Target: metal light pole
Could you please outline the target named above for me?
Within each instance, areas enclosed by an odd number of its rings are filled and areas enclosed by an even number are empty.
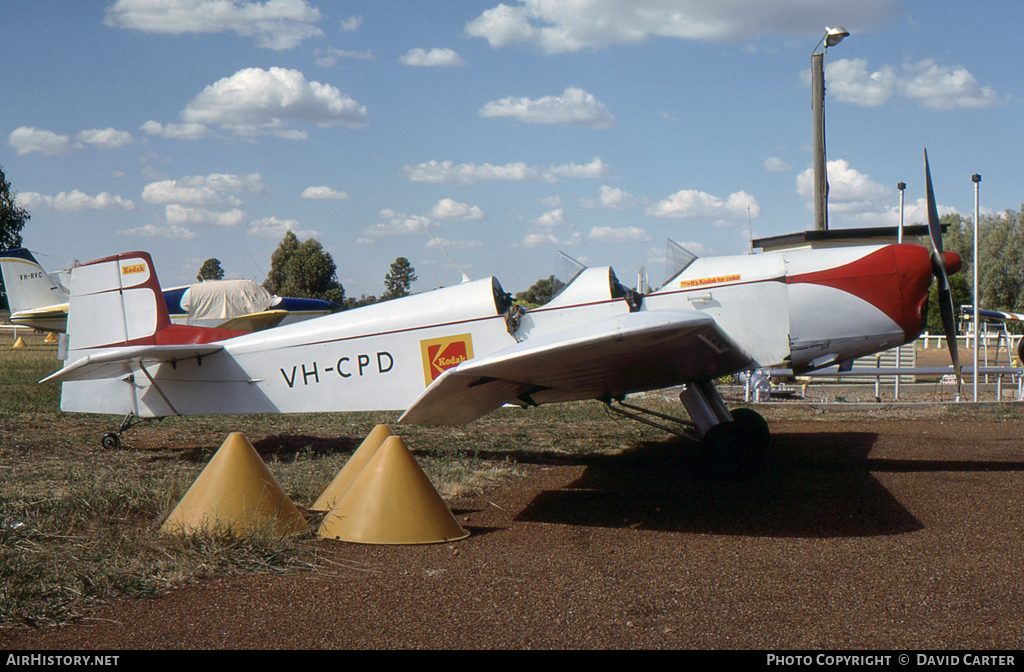
[[[903,243],[904,212],[904,194],[906,186],[904,182],[898,182],[897,187],[900,193],[900,209],[899,216],[898,243]]]
[[[898,244],[903,242],[904,206],[904,193],[906,186],[904,182],[900,182],[896,185],[900,193],[900,202],[899,223],[897,240]],[[895,399],[897,402],[899,399],[900,385],[900,376],[897,374],[894,387]],[[896,347],[896,368],[901,368],[901,363],[902,345]]]
[[[813,162],[815,230],[827,230],[827,204],[828,188],[826,168],[824,101],[825,94],[823,64],[824,54],[828,47],[836,45],[850,34],[843,27],[826,28],[826,32],[812,51],[811,63],[812,113],[813,135]],[[825,46],[821,54],[816,51],[823,41]]]
[[[974,368],[973,377],[973,401],[978,402],[978,363],[979,359],[978,342],[979,333],[978,318],[979,303],[978,282],[979,254],[978,250],[979,230],[979,190],[981,179],[981,174],[974,174],[971,179],[974,184],[975,196],[974,222],[973,233],[973,247],[972,251],[973,257],[973,320],[975,335],[973,353]]]

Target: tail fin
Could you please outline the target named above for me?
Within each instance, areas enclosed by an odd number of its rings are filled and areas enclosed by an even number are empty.
[[[47,273],[39,264],[28,249],[21,248],[0,251],[0,271],[6,291],[11,312],[14,313],[60,305],[68,302],[68,296],[64,291]]]
[[[171,324],[163,295],[150,255],[145,252],[128,252],[83,264],[73,269],[68,326],[71,351],[128,346],[195,344],[224,340],[247,332],[205,328]]]

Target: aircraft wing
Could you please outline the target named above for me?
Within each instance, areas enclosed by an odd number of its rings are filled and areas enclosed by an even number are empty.
[[[985,309],[979,309],[978,312],[979,316],[982,317],[1007,321],[1024,321],[1024,315],[1016,313],[1012,313]],[[969,309],[974,310],[969,306],[963,306],[962,308],[966,314],[970,315]]]
[[[222,350],[223,346],[219,344],[204,344],[200,345],[152,345],[119,347],[94,355],[88,355],[66,366],[40,381],[41,383],[112,378],[131,374],[138,366],[155,365],[165,362],[172,362],[209,355]]]
[[[513,401],[526,405],[563,401],[614,397],[633,392],[663,388],[696,380],[708,380],[753,365],[751,357],[731,340],[710,316],[695,310],[657,310],[624,314],[530,339],[482,358],[468,360],[438,377],[405,412],[398,422],[409,424],[462,424],[476,419]]]
[[[252,313],[240,316],[229,320],[219,325],[218,328],[253,332],[275,327],[288,316],[288,310],[267,310],[256,313]]]

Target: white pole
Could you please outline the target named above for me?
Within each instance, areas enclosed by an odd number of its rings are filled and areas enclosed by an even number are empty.
[[[981,174],[973,174],[972,179],[975,189],[975,205],[973,235],[973,319],[975,335],[973,354],[974,370],[972,376],[974,402],[978,402],[978,373],[977,375],[979,357],[978,346],[978,312],[979,308],[978,279],[978,271],[980,264],[978,246],[980,224],[979,219],[979,187],[981,179]]]
[[[904,206],[904,191],[906,186],[904,182],[899,182],[897,187],[900,192],[900,215],[897,242],[901,244],[903,240]],[[895,400],[899,402],[900,386],[900,376],[898,372],[895,378],[894,393]],[[902,345],[896,347],[896,368],[901,368],[901,357]],[[912,344],[912,348],[917,346]]]
[[[902,244],[903,240],[904,212],[904,191],[906,187],[905,183],[899,181],[897,187],[900,192],[900,212],[899,219],[898,238],[897,242]]]

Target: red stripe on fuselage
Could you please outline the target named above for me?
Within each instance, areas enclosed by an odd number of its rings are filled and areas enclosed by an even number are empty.
[[[913,244],[897,244],[887,246],[842,266],[809,273],[787,276],[787,283],[806,283],[827,286],[849,293],[873,305],[900,326],[908,340],[916,338],[923,329],[923,307],[927,299],[932,277],[930,254],[924,246]]]

